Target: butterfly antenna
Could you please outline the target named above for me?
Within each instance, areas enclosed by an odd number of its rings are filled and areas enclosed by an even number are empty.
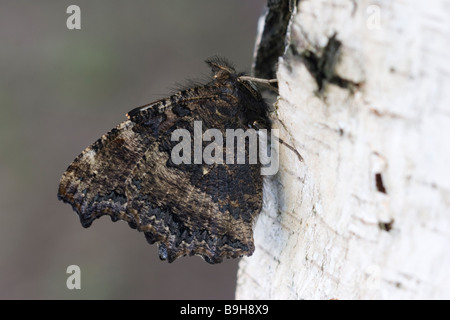
[[[238,79],[240,81],[250,81],[256,83],[262,84],[264,85],[273,91],[278,94],[278,89],[277,85],[278,81],[277,79],[265,79],[257,78],[249,76],[239,76]]]
[[[303,162],[303,158],[300,154],[294,147],[290,145],[282,139],[281,138],[274,135],[275,138],[278,139],[279,142],[284,145],[293,152],[295,153],[298,158],[300,162]],[[255,122],[253,125],[257,130],[263,129],[259,124]]]

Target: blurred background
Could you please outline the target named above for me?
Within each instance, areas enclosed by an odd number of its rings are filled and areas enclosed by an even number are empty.
[[[77,215],[70,206],[58,201],[56,195],[60,177],[72,160],[86,147],[125,119],[125,112],[168,95],[177,84],[210,73],[203,60],[217,54],[228,58],[242,71],[250,71],[258,17],[262,12],[266,0],[121,1],[117,0],[75,1],[26,0],[21,1],[3,0],[0,4],[0,282],[0,299],[233,299],[238,261],[228,260],[219,265],[209,265],[198,257],[181,258],[171,264],[159,260],[156,247],[147,244],[144,235],[131,229],[123,222],[112,223],[107,217],[98,220],[88,229],[82,228]],[[81,30],[68,30],[66,9],[71,3],[81,7]],[[81,290],[68,290],[66,268],[73,263],[81,268]]]

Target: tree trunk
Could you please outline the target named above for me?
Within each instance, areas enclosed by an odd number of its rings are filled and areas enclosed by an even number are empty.
[[[280,168],[278,174],[266,180],[263,209],[254,229],[256,249],[254,255],[242,259],[239,266],[236,299],[450,299],[450,64],[447,59],[450,48],[450,1],[392,0],[367,1],[335,0],[299,1],[285,32],[285,51],[281,52],[276,71],[279,87],[275,126],[279,127],[281,138],[301,154],[303,162],[287,147],[280,145]],[[267,14],[266,25],[261,32],[257,50],[264,50],[264,32],[268,35]]]

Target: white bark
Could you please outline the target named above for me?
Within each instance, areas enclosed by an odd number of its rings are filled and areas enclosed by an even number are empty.
[[[291,150],[280,145],[280,172],[265,184],[265,205],[256,224],[254,234],[256,249],[254,255],[240,261],[236,294],[236,299],[450,299],[450,22],[450,1],[395,0],[365,1],[337,0],[300,1],[291,28],[291,41],[300,53],[307,49],[319,53],[334,32],[342,43],[339,61],[335,67],[336,75],[363,84],[353,92],[328,83],[323,93],[317,94],[317,83],[298,55],[288,54],[281,58],[277,74],[280,88],[277,116],[286,125],[281,137],[298,150],[305,161],[299,162]],[[376,173],[381,177],[386,194],[376,182]]]

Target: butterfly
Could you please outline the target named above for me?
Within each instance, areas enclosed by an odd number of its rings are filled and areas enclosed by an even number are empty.
[[[189,255],[198,255],[211,264],[220,263],[225,258],[235,258],[245,255],[249,256],[254,252],[253,225],[262,207],[262,194],[263,178],[261,174],[261,163],[239,162],[237,152],[228,161],[209,163],[195,161],[174,161],[173,151],[179,142],[173,139],[174,132],[195,134],[196,124],[201,123],[200,137],[211,127],[225,136],[228,130],[270,129],[269,109],[255,84],[255,79],[236,72],[232,64],[221,58],[215,57],[205,61],[212,71],[212,76],[207,83],[194,85],[165,98],[127,112],[127,119],[83,151],[68,167],[61,179],[58,191],[58,199],[70,204],[79,216],[82,226],[89,227],[95,220],[107,214],[114,221],[126,221],[130,227],[143,233],[150,244],[157,243],[160,260],[172,262],[179,257]],[[191,160],[196,151],[194,145],[180,152],[184,160]],[[229,157],[230,150],[216,146],[213,153]],[[247,146],[244,151],[247,159],[251,148]],[[201,141],[201,147],[205,149],[209,142]]]

